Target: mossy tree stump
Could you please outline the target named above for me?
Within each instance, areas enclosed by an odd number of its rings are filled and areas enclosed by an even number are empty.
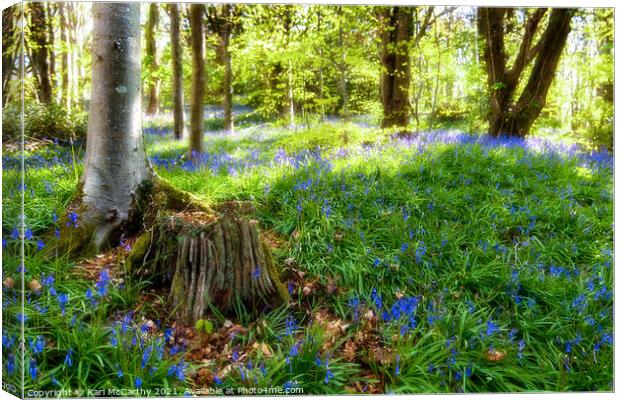
[[[132,273],[154,276],[163,284],[169,284],[171,305],[177,317],[191,323],[202,318],[209,305],[214,305],[223,313],[233,312],[237,301],[252,310],[259,311],[267,307],[274,307],[287,300],[288,294],[280,281],[268,247],[261,239],[257,222],[242,214],[243,203],[233,203],[220,206],[220,212],[208,213],[200,211],[168,213],[158,217],[150,230],[143,233],[135,244],[127,262]]]

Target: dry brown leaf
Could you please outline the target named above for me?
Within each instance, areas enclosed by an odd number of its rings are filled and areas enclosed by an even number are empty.
[[[41,290],[42,286],[40,282],[38,280],[34,279],[29,282],[29,289],[35,292],[39,292]]]
[[[356,356],[357,347],[355,343],[348,339],[345,343],[343,351],[343,355],[345,359],[346,360],[350,362],[355,360]]]
[[[9,288],[13,288],[15,282],[13,278],[11,277],[7,277],[3,282],[4,287]]]
[[[503,360],[506,356],[507,353],[505,351],[497,350],[490,348],[486,355],[486,359],[489,361],[496,362]]]
[[[264,343],[260,342],[260,343],[255,342],[252,346],[255,350],[261,353],[266,357],[271,357],[272,353],[268,345]]]

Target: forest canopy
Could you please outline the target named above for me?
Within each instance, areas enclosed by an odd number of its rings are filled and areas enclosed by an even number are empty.
[[[550,32],[550,42],[542,52],[542,37],[555,14],[545,9],[500,9],[491,16],[503,34],[492,38],[496,43],[501,39],[501,49],[494,48],[511,74],[492,82],[488,78],[491,53],[486,51],[490,31],[480,22],[485,9],[470,7],[391,7],[302,5],[233,5],[202,7],[201,34],[204,38],[204,91],[200,96],[203,104],[248,107],[249,111],[238,120],[279,120],[292,126],[307,125],[318,119],[334,117],[362,119],[385,126],[400,125],[414,131],[456,127],[471,132],[503,132],[493,127],[494,101],[507,84],[516,97],[501,95],[504,109],[518,101],[536,67],[536,59],[548,56],[553,49],[557,54],[557,68],[539,72],[549,84],[540,112],[531,122],[533,133],[559,135],[593,148],[612,147],[613,85],[613,9],[597,8],[573,10],[566,20],[567,36],[565,42],[558,40],[557,31]],[[84,119],[81,113],[87,111],[90,93],[90,52],[92,17],[87,3],[28,3],[25,36],[25,96],[27,113],[60,136],[84,133]],[[171,111],[176,97],[188,106],[192,92],[192,27],[190,6],[152,3],[141,10],[143,52],[142,63],[143,104],[147,115]],[[18,21],[17,7],[4,10],[3,92],[6,136],[16,135],[13,107],[19,98],[18,61]],[[51,120],[60,108],[73,116],[67,127]],[[222,121],[213,123],[232,127],[232,111]],[[384,119],[390,113],[401,117]],[[170,34],[178,29],[177,38]]]

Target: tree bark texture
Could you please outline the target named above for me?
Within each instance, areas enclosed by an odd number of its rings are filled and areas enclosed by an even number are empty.
[[[147,115],[153,115],[158,113],[159,105],[159,97],[160,81],[158,75],[158,70],[159,68],[157,59],[156,36],[156,32],[159,22],[159,18],[158,7],[156,3],[150,3],[145,35],[146,59],[150,75],[148,89],[148,103],[146,111]]]
[[[77,215],[76,227],[86,236],[92,237],[88,247],[98,250],[116,240],[124,228],[133,222],[132,215],[139,201],[139,189],[153,178],[153,173],[148,163],[144,146],[141,123],[141,88],[140,27],[140,3],[94,3],[93,7],[92,88],[84,167],[79,189],[73,205],[69,210]]]
[[[2,105],[4,106],[8,100],[8,83],[15,68],[16,61],[18,57],[21,44],[20,38],[18,34],[17,23],[17,19],[19,11],[16,5],[2,9]]]
[[[174,137],[179,140],[184,138],[184,111],[182,70],[183,48],[180,39],[180,19],[179,6],[175,3],[169,4],[170,16],[170,27],[171,39],[172,61],[173,95]]]
[[[412,7],[384,7],[379,12],[379,28],[381,43],[380,59],[382,67],[381,71],[380,86],[381,100],[383,108],[383,119],[380,127],[386,128],[395,126],[406,127],[409,121],[410,108],[409,95],[409,88],[411,79],[409,45],[412,38]]]
[[[233,89],[232,85],[233,79],[232,58],[230,50],[230,42],[233,30],[234,6],[230,4],[225,4],[217,6],[209,6],[207,15],[210,29],[217,35],[217,43],[215,46],[218,63],[224,66],[224,73],[222,85],[223,97],[224,121],[224,130],[228,132],[233,132],[234,126],[232,107],[232,103]]]
[[[553,9],[550,14],[548,23],[538,42],[534,46],[533,42],[546,9],[537,9],[530,13],[525,23],[524,35],[514,62],[511,68],[507,69],[507,58],[504,41],[505,28],[508,9],[498,8],[479,8],[478,13],[478,31],[484,42],[483,55],[487,73],[487,79],[490,95],[489,134],[493,136],[503,135],[525,137],[545,105],[547,93],[553,81],[558,64],[570,30],[570,23],[575,9]],[[533,61],[534,63],[529,78],[518,99],[514,98],[524,70]]]
[[[202,4],[190,4],[190,22],[191,36],[192,58],[192,71],[190,101],[190,138],[189,142],[190,157],[193,157],[203,152],[204,103],[205,83],[204,35],[204,20],[205,6]]]
[[[192,212],[170,213],[158,219],[151,230],[142,235],[135,244],[128,260],[129,270],[138,275],[146,274],[161,285],[171,287],[169,297],[172,309],[176,311],[176,317],[190,324],[203,317],[210,304],[227,314],[234,311],[237,301],[252,310],[260,311],[265,307],[275,307],[287,299],[289,295],[282,285],[270,255],[269,249],[260,238],[257,222],[234,212],[227,212],[218,215]]]
[[[58,10],[60,22],[60,39],[63,45],[61,63],[61,103],[64,104],[70,113],[72,106],[69,77],[70,78],[69,70],[70,68],[70,55],[71,53],[69,49],[70,44],[67,29],[67,19],[65,13],[65,4],[62,2],[58,2]]]
[[[342,6],[339,6],[337,10],[338,14],[338,44],[340,48],[340,62],[338,63],[339,77],[339,87],[342,103],[342,108],[341,115],[345,120],[349,120],[348,94],[347,85],[346,83],[347,79],[346,75],[347,71],[346,54],[346,50],[344,42],[343,22],[344,18],[342,14]]]
[[[51,84],[49,59],[50,55],[46,29],[47,29],[47,20],[45,10],[42,2],[33,2],[28,4],[30,12],[30,34],[31,64],[37,78],[38,84],[38,95],[41,103],[49,103],[52,99],[52,88]]]

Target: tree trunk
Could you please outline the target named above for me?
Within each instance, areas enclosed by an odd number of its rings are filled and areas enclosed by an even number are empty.
[[[410,72],[410,59],[408,46],[412,38],[412,7],[385,7],[380,10],[379,15],[381,43],[381,62],[382,68],[381,73],[380,88],[383,112],[382,128],[396,126],[404,128],[408,125],[410,112],[409,89],[411,77]]]
[[[42,2],[33,2],[29,3],[31,18],[30,34],[31,50],[31,64],[36,73],[38,80],[38,95],[41,103],[49,103],[52,99],[52,90],[50,78],[49,59],[49,51],[46,30],[47,25],[45,11]]]
[[[67,19],[65,13],[65,5],[62,1],[58,3],[58,10],[60,21],[60,39],[63,47],[62,51],[61,68],[61,103],[65,105],[68,111],[70,112],[72,107],[71,100],[70,85],[69,81],[70,73],[69,71],[70,67],[70,61],[69,57],[70,53],[69,49],[70,45],[67,33]]]
[[[347,87],[346,82],[346,71],[347,67],[346,62],[346,49],[344,43],[344,37],[342,23],[343,16],[342,15],[342,6],[339,6],[338,9],[339,18],[338,22],[339,26],[338,38],[338,42],[340,49],[340,62],[338,66],[339,72],[339,85],[340,93],[342,101],[342,116],[345,121],[349,120],[348,95]]]
[[[54,3],[47,3],[46,6],[47,19],[48,41],[49,57],[49,61],[50,81],[55,83],[56,67],[56,61],[54,47],[55,37],[54,32],[53,19],[54,7],[55,7]]]
[[[156,40],[155,36],[157,27],[159,22],[159,17],[158,8],[156,3],[151,3],[149,6],[149,10],[145,33],[146,63],[148,66],[149,73],[148,98],[147,115],[153,115],[158,113],[159,103],[159,91],[160,81],[158,75],[158,64],[157,57]]]
[[[12,74],[15,69],[16,60],[19,54],[18,50],[20,43],[18,45],[19,37],[17,34],[16,23],[18,9],[15,5],[2,10],[2,105],[4,106],[8,100],[8,83]]]
[[[554,77],[557,66],[570,31],[570,23],[575,9],[552,9],[547,27],[536,45],[532,45],[539,23],[547,10],[539,8],[529,16],[525,25],[525,33],[511,70],[506,68],[506,57],[504,45],[504,28],[507,9],[481,8],[478,11],[478,31],[485,41],[484,56],[487,71],[490,96],[489,134],[493,136],[505,135],[523,137],[527,135],[546,102],[546,96]],[[534,58],[534,64],[527,83],[516,103],[514,97],[522,73]]]
[[[226,132],[232,133],[234,130],[234,126],[232,105],[233,89],[232,82],[233,76],[232,63],[232,59],[229,47],[230,33],[226,34],[225,44],[223,50],[223,60],[225,69],[224,70],[223,87],[224,91],[223,96],[224,120],[224,128]]]
[[[174,138],[178,140],[184,139],[184,112],[183,89],[182,64],[183,48],[180,39],[180,17],[178,3],[169,3],[170,15],[170,25],[171,41],[172,63],[173,93]]]
[[[203,18],[205,10],[205,6],[201,4],[190,4],[190,18],[192,57],[192,71],[190,101],[190,141],[189,145],[190,155],[192,158],[203,152],[204,99],[205,85],[204,35]]]
[[[140,199],[140,188],[152,180],[153,174],[146,157],[142,134],[141,119],[141,106],[140,10],[139,3],[94,3],[93,7],[92,88],[84,167],[77,194],[69,207],[62,224],[64,239],[75,243],[71,250],[97,251],[115,242],[123,230],[135,222],[135,208]]]
[[[162,282],[171,284],[170,297],[178,316],[192,322],[202,317],[210,304],[219,307],[225,312],[233,310],[237,300],[259,311],[261,306],[274,306],[286,300],[287,294],[279,280],[267,246],[261,241],[256,222],[247,218],[247,208],[238,203],[225,204],[214,210],[189,193],[178,190],[155,174],[148,163],[141,126],[140,3],[94,3],[93,56],[92,92],[84,172],[77,191],[60,223],[61,231],[59,247],[70,254],[89,253],[117,244],[121,233],[131,236],[142,230],[127,260],[127,269],[132,273],[155,274]],[[154,266],[155,270],[145,271],[148,266]]]

